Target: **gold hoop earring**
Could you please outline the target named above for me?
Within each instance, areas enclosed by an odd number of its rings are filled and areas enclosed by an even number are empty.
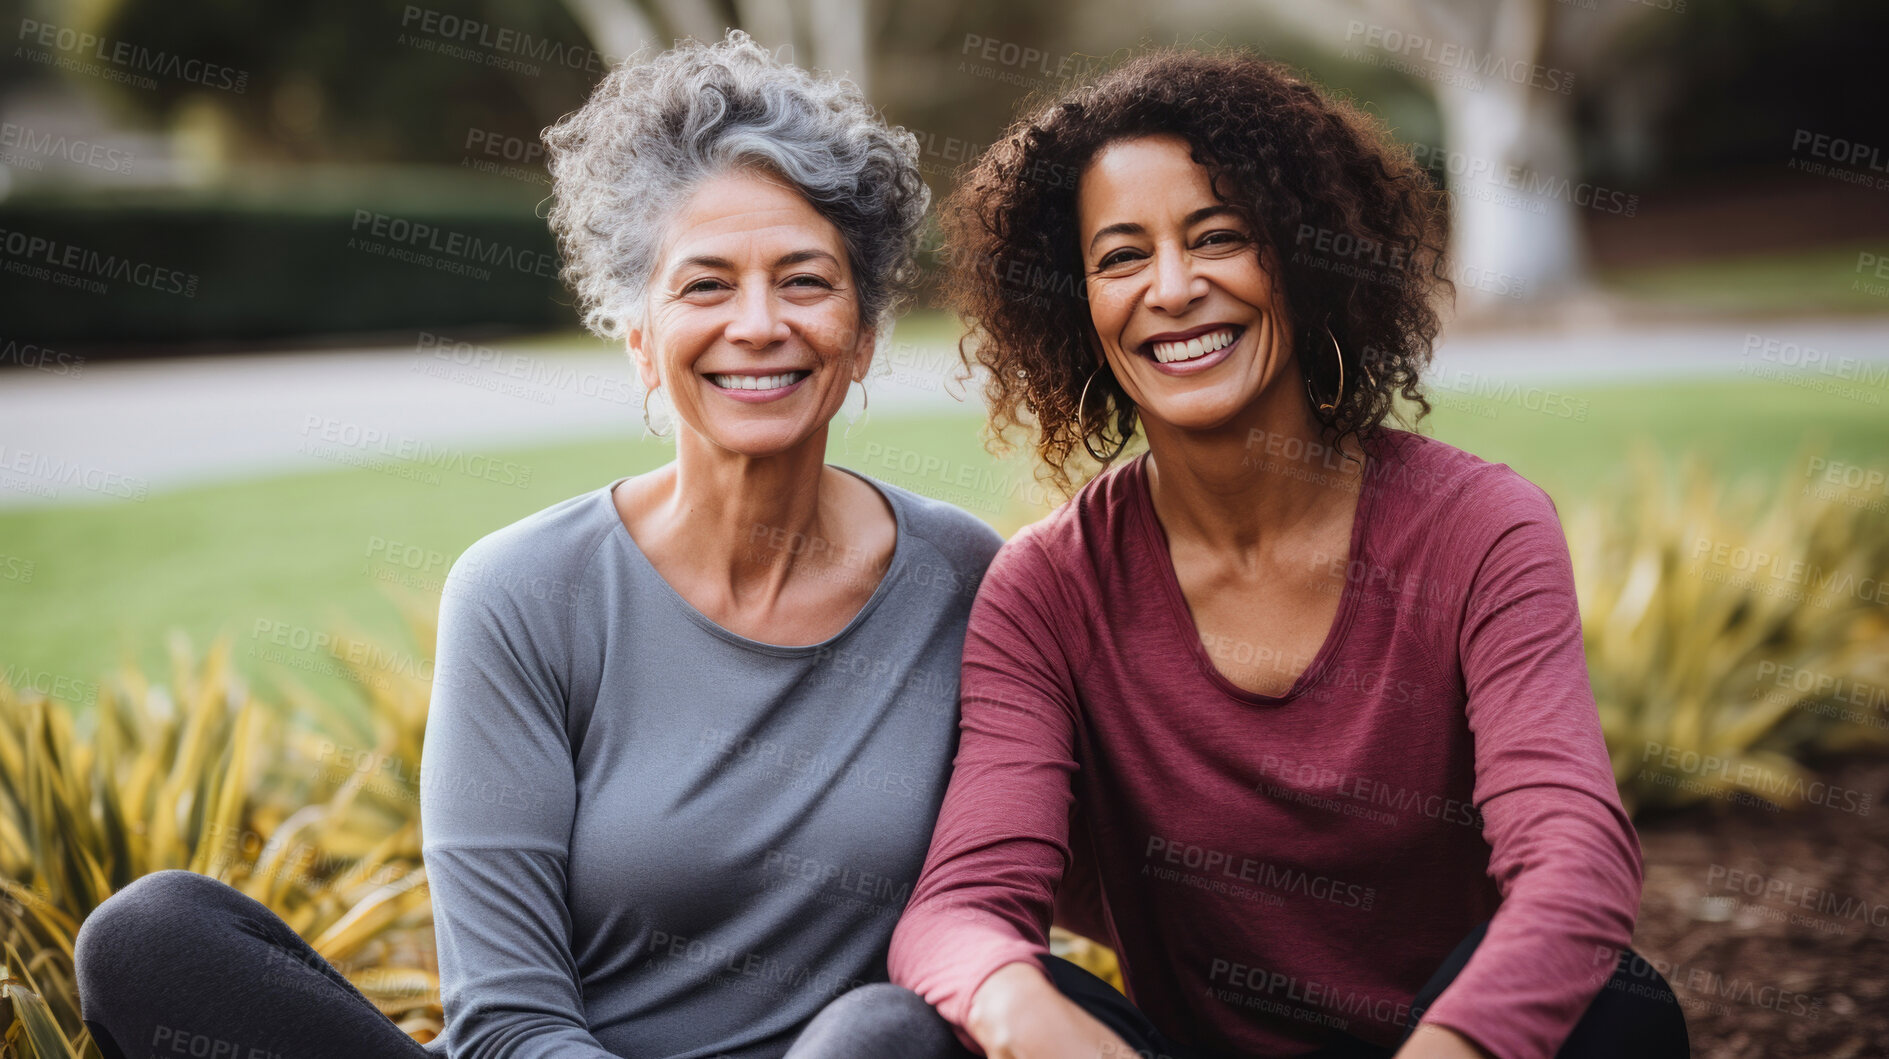
[[[1078,398],[1077,413],[1077,425],[1083,446],[1090,456],[1099,463],[1107,464],[1117,457],[1126,446],[1127,438],[1123,438],[1113,451],[1105,455],[1097,452],[1090,442],[1088,429],[1086,423],[1086,396],[1090,385],[1100,370],[1099,364],[1086,381]]]
[[[862,394],[862,407],[860,415],[850,420],[843,434],[843,439],[850,439],[854,430],[860,422],[869,420],[869,391],[862,380],[853,380],[861,386]]]
[[[658,438],[665,438],[670,436],[666,433],[656,431],[650,421],[649,408],[649,401],[654,392],[654,387],[646,390],[644,399],[642,403],[642,417],[648,434]]]
[[[1324,327],[1331,342],[1338,367],[1338,388],[1333,400],[1329,402],[1319,402],[1313,391],[1310,372],[1305,373],[1305,383],[1308,397],[1321,414],[1330,415],[1334,413],[1342,402],[1345,382],[1344,365],[1342,351],[1328,324]]]

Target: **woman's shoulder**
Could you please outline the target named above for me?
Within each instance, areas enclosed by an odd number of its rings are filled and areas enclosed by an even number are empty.
[[[500,591],[519,601],[534,599],[573,603],[583,597],[584,571],[598,550],[620,523],[608,486],[602,486],[549,505],[479,537],[458,556],[447,575],[447,586],[461,590]]]
[[[850,468],[843,468],[877,488],[895,507],[906,532],[933,551],[957,571],[980,576],[1004,542],[1002,536],[983,519],[949,502],[922,494]]]
[[[1386,427],[1374,440],[1371,450],[1373,461],[1369,475],[1388,513],[1405,523],[1422,522],[1453,533],[1471,524],[1503,524],[1557,517],[1553,501],[1542,488],[1505,463],[1491,462],[1461,448],[1415,432]]]

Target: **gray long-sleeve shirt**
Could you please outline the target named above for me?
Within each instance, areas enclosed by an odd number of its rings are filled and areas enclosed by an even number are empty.
[[[821,1006],[849,987],[886,978],[885,950],[925,855],[956,745],[958,673],[969,604],[1001,538],[964,510],[861,475],[890,501],[898,526],[891,564],[868,602],[842,631],[817,646],[776,646],[733,634],[694,609],[659,576],[621,522],[606,486],[566,500],[480,539],[454,563],[442,595],[432,698],[421,762],[422,850],[430,882],[447,1032],[427,1048],[454,1058],[778,1057]],[[807,546],[760,525],[754,548]]]

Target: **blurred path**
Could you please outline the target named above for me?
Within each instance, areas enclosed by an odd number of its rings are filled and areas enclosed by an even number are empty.
[[[357,459],[392,459],[447,447],[477,446],[480,452],[570,440],[641,436],[640,404],[626,358],[582,339],[559,345],[538,340],[436,349],[389,348],[83,364],[75,374],[22,369],[0,372],[0,507],[108,500],[192,483],[333,467]],[[1889,318],[1738,324],[1645,324],[1613,330],[1469,334],[1441,347],[1431,376],[1435,388],[1474,393],[1509,383],[1585,385],[1657,379],[1803,376],[1794,384],[1878,393],[1889,414]],[[898,344],[869,380],[873,413],[923,412],[978,414],[982,405],[955,401],[942,383],[956,361],[955,350]]]

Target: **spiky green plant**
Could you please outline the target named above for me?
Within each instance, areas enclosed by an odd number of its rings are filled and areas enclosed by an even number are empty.
[[[1880,704],[1829,710],[1829,704],[1889,687],[1889,611],[1882,586],[1889,573],[1889,504],[1862,489],[1808,484],[1806,453],[1775,487],[1756,479],[1728,487],[1697,460],[1684,460],[1673,483],[1656,456],[1636,454],[1629,483],[1603,492],[1568,517],[1567,532],[1577,581],[1590,673],[1617,779],[1629,809],[1682,806],[1710,798],[1761,800],[1781,808],[1802,804],[1814,778],[1801,762],[1818,753],[1884,748],[1889,716]]]
[[[320,733],[288,724],[283,710],[254,697],[230,665],[228,640],[219,640],[198,665],[186,641],[175,638],[169,686],[154,686],[133,668],[101,688],[89,735],[81,736],[67,710],[41,696],[20,696],[0,685],[0,929],[10,950],[3,984],[15,1014],[0,1059],[99,1054],[81,1022],[73,970],[73,942],[85,917],[117,889],[154,870],[182,868],[220,879],[269,906],[410,1035],[429,1041],[443,1026],[431,946],[431,912],[420,853],[417,792],[343,763],[389,761],[400,776],[416,776],[429,687],[424,673],[387,673],[344,659],[366,694],[367,709],[349,715],[322,701],[314,716],[334,728]],[[432,613],[408,610],[415,643],[432,645]]]

